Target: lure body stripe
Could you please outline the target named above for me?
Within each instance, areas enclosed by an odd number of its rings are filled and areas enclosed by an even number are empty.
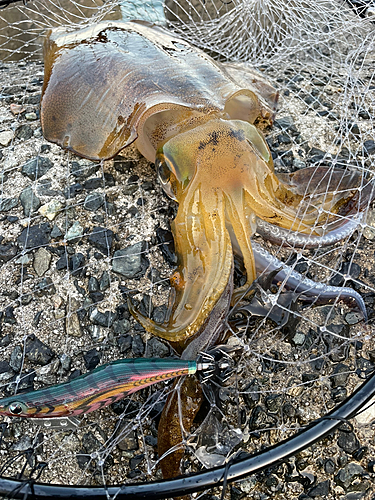
[[[0,400],[0,415],[16,416],[32,418],[45,418],[71,416],[90,412],[106,406],[121,399],[126,395],[161,381],[184,375],[193,374],[197,371],[197,361],[177,359],[140,358],[118,360],[100,367],[71,381],[53,386],[8,397]]]

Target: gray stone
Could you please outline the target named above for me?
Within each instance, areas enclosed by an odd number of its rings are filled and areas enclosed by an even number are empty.
[[[153,337],[147,342],[146,351],[146,357],[159,358],[167,357],[168,356],[170,352],[170,347],[165,344],[158,339],[154,337]]]
[[[28,227],[24,228],[20,235],[17,239],[18,243],[24,248],[35,248],[47,245],[50,241],[51,226],[47,223],[41,223],[43,224]]]
[[[51,260],[52,257],[50,252],[43,247],[40,247],[35,253],[34,257],[33,266],[38,276],[42,276],[49,268]]]
[[[0,360],[0,382],[2,383],[12,378],[14,374],[14,373],[9,364],[7,361]]]
[[[113,325],[113,329],[115,334],[120,335],[125,333],[129,331],[131,327],[129,320],[125,319],[118,319],[114,321]]]
[[[29,161],[22,166],[22,173],[27,176],[34,181],[40,178],[44,175],[51,169],[53,165],[49,158],[38,156]]]
[[[344,364],[340,363],[335,366],[335,368],[330,379],[332,388],[336,388],[340,386],[344,386],[345,385],[350,373],[350,370],[348,366]]]
[[[356,436],[353,432],[349,432],[339,431],[339,437],[337,442],[338,446],[342,449],[347,453],[351,454],[355,452],[356,450],[360,448],[360,443]]]
[[[112,326],[114,321],[116,318],[116,314],[111,311],[100,312],[97,308],[94,308],[91,313],[90,316],[90,321],[95,324],[98,325],[108,328]]]
[[[132,278],[141,274],[142,270],[146,271],[145,270],[146,265],[148,265],[148,261],[143,254],[145,249],[145,242],[139,242],[123,250],[119,250],[115,252],[113,257],[112,264],[113,271],[120,274],[126,278]]]
[[[23,124],[16,129],[15,133],[15,137],[18,139],[22,140],[26,140],[30,139],[33,135],[33,130],[29,125],[25,124]]]
[[[352,462],[348,464],[342,469],[341,469],[335,477],[335,483],[341,486],[346,492],[350,486],[355,479],[360,478],[365,474],[364,469],[357,463]]]
[[[0,201],[0,212],[5,212],[9,211],[14,208],[17,207],[18,203],[18,198],[1,198]]]
[[[29,216],[34,212],[38,210],[38,209],[41,205],[40,199],[35,195],[31,186],[27,186],[21,193],[19,197],[24,213],[25,216]]]
[[[84,201],[84,208],[87,210],[91,211],[95,211],[99,209],[104,203],[105,201],[105,196],[100,193],[91,193],[86,196],[86,197]]]
[[[9,364],[12,369],[16,372],[19,373],[22,367],[23,355],[23,350],[21,346],[20,345],[16,345],[12,351]]]
[[[98,227],[94,227],[92,231],[88,237],[88,241],[91,245],[95,246],[98,250],[107,255],[110,251],[112,246],[113,238],[114,233],[110,230],[102,227],[96,226]]]
[[[43,366],[48,364],[54,356],[55,354],[52,349],[39,340],[35,335],[31,335],[26,341],[25,354],[27,359],[32,362],[38,364],[43,365]]]

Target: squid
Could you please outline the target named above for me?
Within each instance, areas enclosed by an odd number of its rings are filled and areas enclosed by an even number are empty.
[[[251,237],[259,227],[262,234],[272,240],[276,227],[281,231],[279,239],[291,234],[305,242],[327,241],[327,228],[334,228],[333,239],[348,232],[348,221],[362,209],[361,200],[357,199],[362,180],[362,174],[356,170],[322,167],[309,167],[292,174],[275,175],[271,154],[262,131],[272,125],[279,94],[262,76],[250,69],[231,64],[220,64],[198,49],[164,29],[142,21],[126,22],[101,22],[94,26],[71,32],[59,28],[48,31],[45,44],[45,76],[41,102],[41,124],[45,138],[78,155],[93,160],[106,160],[112,158],[133,142],[143,156],[155,164],[161,184],[166,194],[179,203],[177,215],[171,226],[178,260],[176,269],[171,279],[172,288],[167,317],[163,323],[156,323],[141,314],[130,301],[129,306],[134,316],[148,331],[171,342],[186,342],[204,328],[230,279],[234,251],[242,257],[247,277],[247,284],[233,292],[232,302],[243,295],[257,276],[257,269]],[[265,259],[257,259],[264,266]]]

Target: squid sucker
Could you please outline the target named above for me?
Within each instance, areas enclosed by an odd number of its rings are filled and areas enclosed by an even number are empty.
[[[172,289],[167,320],[158,324],[144,316],[130,304],[131,312],[144,327],[155,335],[173,342],[187,341],[203,328],[226,287],[232,271],[233,251],[242,255],[247,277],[247,283],[233,294],[233,300],[244,293],[258,275],[250,238],[256,232],[258,221],[263,222],[262,235],[277,242],[287,234],[297,234],[296,240],[314,247],[321,237],[325,243],[344,237],[353,226],[348,221],[365,207],[364,198],[372,197],[372,188],[363,191],[362,200],[359,194],[363,186],[362,173],[354,169],[310,167],[291,174],[275,175],[272,156],[261,130],[272,125],[279,94],[264,78],[254,71],[241,65],[218,63],[203,52],[163,28],[142,21],[126,22],[101,22],[94,26],[70,32],[60,28],[48,31],[45,44],[45,76],[41,102],[41,124],[45,138],[78,155],[93,160],[108,160],[134,142],[140,153],[155,164],[164,192],[179,203],[177,216],[171,225],[177,256],[177,268],[171,280]],[[281,236],[273,237],[272,227],[281,228]],[[326,227],[335,230],[330,241]]]

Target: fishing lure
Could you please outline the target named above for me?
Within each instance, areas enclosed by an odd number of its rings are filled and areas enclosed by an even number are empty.
[[[0,400],[0,415],[34,418],[45,418],[75,416],[91,412],[109,405],[121,399],[125,396],[156,383],[185,375],[191,375],[199,371],[207,370],[208,374],[214,368],[210,355],[202,355],[196,360],[146,358],[118,360],[101,366],[90,372],[71,381],[38,390],[12,396]]]

